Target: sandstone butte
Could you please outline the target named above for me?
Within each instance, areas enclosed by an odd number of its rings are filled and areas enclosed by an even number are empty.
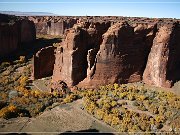
[[[15,49],[6,49],[9,48],[14,48],[9,45],[3,47],[6,43],[5,36],[7,40],[11,36],[13,40],[9,40],[7,44],[16,44],[20,41],[29,41],[34,40],[34,35],[40,34],[63,35],[63,40],[60,46],[56,48],[52,47],[43,48],[34,55],[33,76],[35,80],[52,74],[52,88],[58,87],[60,81],[64,81],[69,87],[77,85],[79,87],[94,87],[105,84],[114,83],[123,83],[143,81],[144,83],[160,87],[171,87],[176,81],[180,80],[180,27],[179,20],[173,19],[160,19],[120,17],[111,16],[109,17],[95,17],[91,16],[81,17],[38,17],[32,16],[30,17],[22,17],[16,23],[24,21],[27,22],[23,29],[21,25],[21,32],[13,30],[9,24],[5,27],[0,27],[0,44],[1,42],[0,54],[7,53]],[[19,40],[23,36],[16,36],[25,34],[26,33],[30,33],[29,37],[24,35],[24,40]],[[2,33],[8,33],[6,36]],[[34,33],[34,26],[36,30]]]

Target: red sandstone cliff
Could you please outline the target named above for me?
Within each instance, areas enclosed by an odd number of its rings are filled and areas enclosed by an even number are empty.
[[[93,63],[93,68],[88,67],[88,68],[90,75],[86,75],[89,76],[80,84],[84,85],[84,83],[90,86],[92,85],[96,85],[114,83],[120,83],[135,82],[140,81],[142,80],[142,76],[146,62],[147,57],[155,34],[156,24],[137,24],[134,26],[130,26],[129,24],[125,23],[117,23],[113,25],[112,25],[104,35],[103,33],[103,41],[97,54],[96,57],[95,63]]]
[[[91,25],[89,24],[81,24],[75,25],[71,30],[70,28],[67,32],[66,38],[61,47],[57,49],[56,54],[56,58],[53,76],[53,81],[63,80],[69,85],[75,85],[86,78],[87,74],[87,66],[88,68],[87,58],[88,50],[93,49],[94,49],[95,53],[92,57],[95,57],[99,47],[99,45],[102,41],[101,37],[103,33],[107,30],[111,23],[107,23],[103,22],[104,23],[96,23]]]
[[[106,26],[101,23],[98,26],[102,28],[97,30],[97,23],[86,23],[82,21],[82,22],[76,25],[71,29],[66,32],[66,38],[63,43],[61,47],[57,49],[55,62],[53,74],[53,82],[57,82],[60,80],[64,81],[70,86],[77,85],[81,87],[90,87],[99,85],[103,84],[114,83],[119,83],[136,82],[142,80],[148,84],[152,84],[156,86],[165,87],[171,87],[171,84],[165,82],[172,82],[172,85],[176,80],[180,79],[179,72],[180,61],[178,60],[179,52],[179,48],[180,44],[179,39],[180,32],[179,31],[179,25],[175,25],[171,22],[164,26],[164,23],[145,23],[129,23],[122,21],[114,24],[110,23]]]
[[[180,79],[180,58],[179,60],[180,52],[180,29],[178,25],[176,24],[166,24],[159,28],[159,29],[153,42],[153,47],[152,45],[151,51],[149,55],[145,71],[144,70],[143,81],[148,84],[157,86],[162,87],[171,87],[172,85],[175,81]]]

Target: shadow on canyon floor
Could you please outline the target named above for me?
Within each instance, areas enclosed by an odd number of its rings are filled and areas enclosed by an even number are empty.
[[[8,133],[6,134],[3,135],[29,135],[31,134],[23,133]]]
[[[41,38],[37,38],[34,42],[29,43],[25,43],[20,45],[21,47],[11,54],[6,57],[2,58],[0,58],[0,63],[4,61],[13,61],[19,58],[19,56],[25,56],[27,60],[28,59],[31,59],[36,52],[45,47],[52,46],[53,46],[54,43],[59,43],[61,42],[61,38],[60,37],[58,38],[59,37],[51,38],[47,38],[39,37]]]
[[[70,135],[75,134],[75,135],[82,134],[95,135],[102,134],[111,135],[115,135],[112,133],[102,133],[98,131],[100,130],[94,129],[88,129],[86,130],[82,130],[74,132],[70,131],[67,131],[63,133],[59,134],[60,135],[65,135],[72,134]]]

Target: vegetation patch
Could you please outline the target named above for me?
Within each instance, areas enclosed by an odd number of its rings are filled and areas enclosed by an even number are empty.
[[[115,84],[113,85],[100,86],[98,89],[94,89],[84,90],[79,93],[83,98],[85,110],[90,114],[91,114],[98,119],[101,120],[115,128],[121,132],[143,132],[172,131],[179,131],[179,122],[177,122],[180,116],[180,97],[170,92],[158,91],[147,89],[143,86],[131,85],[121,85]],[[164,126],[169,128],[163,129]]]

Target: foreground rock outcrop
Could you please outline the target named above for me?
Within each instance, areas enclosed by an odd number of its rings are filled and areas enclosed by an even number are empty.
[[[35,28],[34,23],[28,20],[22,20],[14,17],[13,19],[11,16],[4,15],[0,15],[0,17],[3,17],[0,20],[0,57],[3,57],[8,55],[9,54],[10,54],[16,50],[20,47],[21,47],[21,43],[26,43],[34,41],[36,38],[36,32]]]
[[[33,73],[32,75],[33,79],[38,79],[48,76],[52,75],[55,61],[55,57],[54,53],[55,47],[51,46],[43,48],[36,53],[37,54],[33,56]]]
[[[180,43],[179,38],[180,32],[178,23],[170,22],[164,23],[158,21],[145,23],[132,23],[124,21],[113,23],[109,21],[104,21],[105,25],[102,23],[90,22],[83,22],[84,21],[78,23],[72,28],[66,31],[66,37],[61,47],[58,48],[56,52],[56,56],[53,74],[53,82],[64,81],[70,86],[78,85],[80,87],[94,87],[98,85],[113,83],[123,83],[143,81],[148,84],[163,87],[171,87],[175,81],[180,80],[179,69],[180,61],[178,60]],[[98,27],[102,27],[99,30]]]

